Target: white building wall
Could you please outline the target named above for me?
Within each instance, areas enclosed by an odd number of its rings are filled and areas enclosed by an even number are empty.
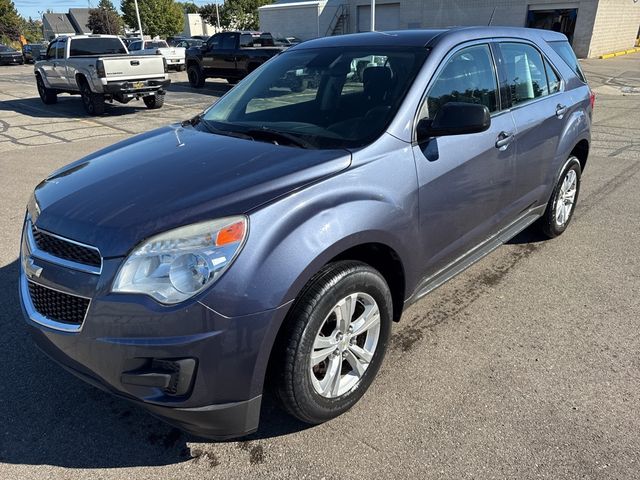
[[[317,1],[310,1],[279,3],[264,6],[259,8],[260,31],[269,32],[275,35],[295,36],[303,40],[326,36],[338,9],[346,2],[339,0],[321,0]]]
[[[635,2],[628,0],[600,0],[595,19],[589,52],[589,56],[598,56],[607,53],[632,48],[635,44],[640,25],[640,2]]]

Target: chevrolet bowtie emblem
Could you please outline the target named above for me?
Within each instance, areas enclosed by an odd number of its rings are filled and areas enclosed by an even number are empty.
[[[43,269],[39,266],[35,264],[33,259],[29,258],[27,261],[27,267],[26,272],[28,276],[32,278],[35,277],[40,277],[41,274]]]

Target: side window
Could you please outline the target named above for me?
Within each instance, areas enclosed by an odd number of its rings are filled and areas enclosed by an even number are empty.
[[[535,48],[527,44],[515,43],[501,43],[500,47],[505,64],[507,79],[507,84],[510,91],[513,106],[550,94],[542,56]]]
[[[60,40],[57,42],[56,49],[56,58],[59,59],[64,59],[65,55],[66,40]]]
[[[422,108],[420,118],[433,118],[438,110],[445,104],[449,102],[461,102],[485,105],[491,113],[498,109],[497,98],[497,82],[492,58],[489,46],[483,44],[462,49],[450,58],[429,91],[426,101]]]
[[[134,42],[130,44],[129,49],[131,51],[136,51],[140,49],[141,43],[142,42]]]
[[[231,50],[236,48],[236,41],[237,35],[233,34],[229,35],[224,35],[222,38],[221,47],[219,48],[223,49],[227,49]]]
[[[207,43],[208,47],[209,50],[214,49],[219,49],[220,47],[220,40],[221,36],[219,35],[215,35],[209,39]]]
[[[559,76],[545,59],[545,68],[547,76],[549,87],[549,94],[553,94],[560,91],[561,82]]]
[[[46,55],[47,59],[55,59],[56,50],[57,42],[52,42],[47,49]]]

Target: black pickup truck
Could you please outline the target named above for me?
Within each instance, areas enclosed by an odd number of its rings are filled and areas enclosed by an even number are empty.
[[[236,32],[223,32],[214,35],[208,39],[206,43],[201,46],[193,47],[186,51],[186,62],[188,77],[191,87],[200,88],[204,86],[206,78],[223,78],[232,84],[236,83],[265,62],[286,48],[281,46],[276,46],[271,35],[258,35],[250,33]]]

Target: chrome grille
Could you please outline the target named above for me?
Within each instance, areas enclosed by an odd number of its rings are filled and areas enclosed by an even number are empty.
[[[89,299],[68,294],[48,288],[30,281],[28,283],[29,295],[34,308],[39,314],[47,318],[58,322],[72,325],[81,326],[84,320],[90,301]]]
[[[75,262],[100,269],[102,264],[101,255],[97,249],[64,239],[60,237],[38,229],[35,225],[31,224],[31,232],[37,248],[42,251],[54,256],[71,262]]]

